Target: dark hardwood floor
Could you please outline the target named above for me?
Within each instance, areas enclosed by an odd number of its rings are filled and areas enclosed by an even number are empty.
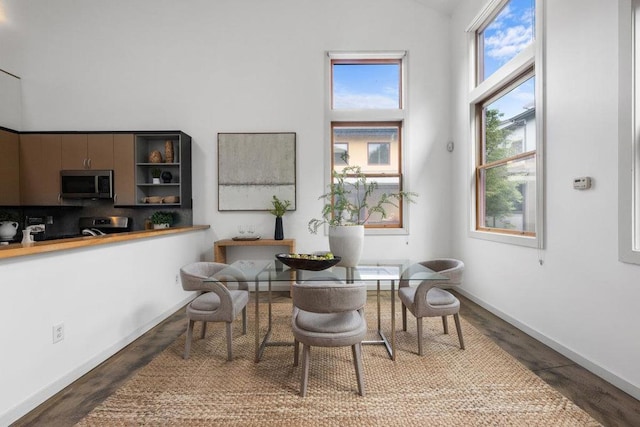
[[[459,295],[461,302],[461,315],[468,321],[553,387],[587,412],[605,426],[640,426],[640,401],[621,391],[555,351],[502,320],[476,304]],[[144,366],[157,354],[163,350],[186,330],[186,322],[183,308],[140,338],[13,424],[17,426],[71,426],[77,422],[118,388],[140,368]],[[289,298],[283,293],[279,298]]]

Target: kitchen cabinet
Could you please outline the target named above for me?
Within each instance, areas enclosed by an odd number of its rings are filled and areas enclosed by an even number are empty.
[[[136,201],[135,170],[135,147],[133,134],[113,134],[113,159],[114,181],[114,206],[125,206],[134,205]]]
[[[61,134],[20,134],[20,193],[22,205],[47,206],[58,205],[62,203],[60,196],[61,145]]]
[[[16,206],[20,205],[19,165],[19,135],[18,133],[0,129],[0,206]]]
[[[61,163],[62,169],[71,170],[83,169],[106,170],[114,169],[114,147],[113,134],[109,133],[76,133],[72,134],[61,134]]]
[[[191,137],[183,132],[175,132],[139,133],[135,134],[135,163],[136,205],[158,204],[186,208],[192,208],[191,155]],[[153,170],[170,173],[171,179],[167,182],[153,183]],[[173,160],[167,163],[166,149],[168,143],[173,149]],[[154,151],[159,152],[161,159],[151,158]]]

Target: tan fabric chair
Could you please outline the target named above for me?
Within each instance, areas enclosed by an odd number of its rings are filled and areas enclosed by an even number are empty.
[[[210,262],[196,262],[182,267],[180,272],[183,289],[187,291],[198,291],[203,292],[188,304],[186,310],[188,322],[187,334],[185,346],[184,359],[188,359],[190,351],[194,322],[199,321],[203,322],[201,338],[205,338],[207,322],[226,322],[227,351],[227,359],[232,361],[232,322],[242,310],[242,333],[246,334],[247,315],[246,308],[249,299],[248,284],[243,280],[239,281],[235,278],[243,279],[242,272],[236,271],[234,275],[232,269],[226,264]],[[202,280],[215,275],[224,269],[231,272],[234,278],[230,283],[237,283],[238,290],[228,289],[223,282],[227,276],[217,275],[218,282],[206,282]]]
[[[366,300],[366,287],[363,283],[351,284],[344,284],[332,282],[309,282],[300,284],[294,284],[292,292],[293,304],[292,328],[294,337],[294,366],[298,365],[299,344],[303,343],[301,386],[300,393],[302,397],[306,396],[309,368],[311,346],[334,347],[351,346],[358,385],[359,394],[365,396],[364,381],[362,366],[361,343],[367,332],[367,328],[363,310]]]
[[[459,318],[460,303],[456,297],[442,288],[451,288],[461,284],[464,268],[464,262],[454,259],[443,258],[420,262],[420,264],[449,278],[449,281],[441,281],[425,280],[416,287],[411,287],[407,280],[400,280],[398,293],[402,304],[402,312],[403,330],[407,331],[407,308],[416,317],[417,323],[418,349],[419,355],[423,355],[423,317],[442,317],[444,333],[448,334],[447,315],[453,315],[461,349],[465,349]]]

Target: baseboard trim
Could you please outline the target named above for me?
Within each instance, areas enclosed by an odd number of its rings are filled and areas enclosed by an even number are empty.
[[[190,295],[174,305],[147,323],[134,331],[97,355],[52,383],[33,394],[29,398],[0,416],[0,425],[8,425],[16,421],[31,411],[63,389],[90,371],[125,347],[140,337],[166,319],[194,298],[194,295]]]
[[[553,340],[495,307],[473,294],[461,288],[456,288],[455,291],[497,316],[568,358],[594,374],[635,398],[640,400],[640,389],[627,381],[581,355]]]

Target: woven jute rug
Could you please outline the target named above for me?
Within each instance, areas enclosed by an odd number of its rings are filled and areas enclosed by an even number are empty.
[[[410,314],[408,332],[401,332],[400,309],[396,306],[397,360],[392,362],[381,344],[363,346],[363,356],[366,396],[359,396],[350,348],[312,348],[307,398],[299,397],[301,366],[293,367],[293,346],[267,347],[260,363],[254,363],[254,305],[249,303],[249,334],[240,336],[240,318],[234,324],[234,360],[227,363],[224,325],[209,324],[205,340],[199,339],[199,326],[195,328],[190,360],[182,359],[185,341],[184,334],[150,363],[135,374],[127,383],[80,421],[79,426],[173,425],[180,426],[263,426],[267,425],[332,426],[535,426],[594,426],[600,424],[514,359],[462,318],[462,327],[466,350],[460,349],[452,320],[449,335],[443,335],[441,319],[425,319],[425,356],[418,357],[415,320]],[[292,340],[290,329],[291,301],[286,299],[273,305],[274,323],[273,340]],[[370,297],[366,310],[369,327],[373,330],[377,324],[375,297]],[[388,298],[384,298],[382,309],[382,328],[390,331],[390,312]],[[266,305],[263,305],[261,326],[266,324]]]

